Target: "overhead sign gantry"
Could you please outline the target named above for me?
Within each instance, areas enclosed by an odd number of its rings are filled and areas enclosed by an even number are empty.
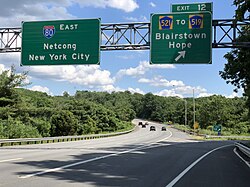
[[[144,23],[118,23],[102,24],[98,28],[93,30],[93,32],[100,32],[99,39],[94,38],[95,41],[100,40],[98,45],[95,51],[102,51],[125,50],[150,50],[152,41],[150,37],[150,32],[152,35],[151,27],[151,23],[148,22]],[[250,20],[248,19],[241,20],[231,19],[212,19],[212,36],[213,34],[212,48],[250,48],[250,41],[240,41],[236,39],[243,34],[241,27],[244,26],[250,25]],[[27,50],[34,50],[33,48],[40,46],[36,42],[30,43],[26,46],[24,42],[21,47],[21,40],[26,34],[25,28],[21,29],[20,27],[4,28],[0,27],[0,53],[23,52]],[[212,6],[208,3],[196,3],[192,4],[172,4],[172,12],[179,13],[184,13],[187,11],[191,14],[202,14],[206,11],[212,12]],[[43,34],[43,26],[37,29],[39,37],[48,42],[54,40],[58,35],[58,28],[54,27],[55,31],[54,35],[51,39],[46,39]],[[93,40],[82,40],[86,32],[77,33],[77,42],[81,40],[86,44]],[[61,62],[64,64],[74,64],[85,64],[88,56],[86,56],[85,60],[79,61],[79,63],[75,60],[68,63],[65,61]],[[31,65],[47,64],[44,61],[34,60],[31,62],[27,62]],[[173,60],[177,59],[180,63],[183,57],[178,52]],[[51,61],[47,65],[58,65],[61,63],[58,59],[55,63]],[[76,36],[75,33],[68,32],[68,40],[72,36]],[[53,33],[53,27],[45,27],[44,30],[48,29],[48,31]],[[31,56],[31,59],[35,59],[40,58],[39,54],[36,56],[34,52],[34,56]],[[61,45],[57,46],[54,45],[50,48],[61,48]],[[67,58],[72,58],[72,53],[67,54]],[[32,27],[30,32],[35,32]],[[100,61],[99,60],[95,60],[94,64]],[[191,55],[197,55],[195,51]],[[50,47],[45,44],[45,48]],[[79,53],[89,54],[85,52],[81,52]],[[189,54],[186,51],[185,55]],[[44,26],[51,26],[47,24]],[[40,47],[44,49],[44,46]],[[75,58],[74,54],[73,58]]]

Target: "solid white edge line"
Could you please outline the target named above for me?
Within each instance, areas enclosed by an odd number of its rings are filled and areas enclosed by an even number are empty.
[[[250,163],[249,163],[245,160],[243,160],[245,159],[241,157],[236,150],[236,148],[233,149],[235,150],[233,150],[236,155],[250,168]]]
[[[103,156],[97,157],[90,159],[78,162],[71,164],[56,168],[50,169],[35,173],[27,175],[21,176],[18,177],[24,179],[40,175],[47,173],[59,171],[63,169],[69,168],[70,167],[79,165],[95,161],[110,157],[119,155],[136,151],[144,149],[150,148],[151,145],[155,143],[155,142],[153,143],[149,143],[149,145],[145,145],[141,146],[128,150],[120,152],[107,155]],[[172,136],[172,132],[168,130],[170,133],[171,134],[167,137],[161,140],[157,141],[158,142],[165,140],[171,137]]]
[[[160,142],[170,138],[171,136],[172,138],[173,133],[167,128],[166,127],[166,131],[167,129],[170,134],[169,136],[159,141],[156,142]]]
[[[186,173],[190,170],[199,162],[208,155],[213,152],[220,149],[231,146],[234,144],[229,144],[231,145],[227,145],[216,148],[208,152],[203,155],[190,165],[184,170],[175,178],[165,187],[171,187],[175,185]]]
[[[23,159],[24,158],[14,158],[12,159],[0,160],[0,163],[6,162],[15,161]]]

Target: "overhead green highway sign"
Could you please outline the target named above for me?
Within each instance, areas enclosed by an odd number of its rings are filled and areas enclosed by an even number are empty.
[[[208,11],[212,13],[213,8],[213,4],[211,3],[194,3],[190,4],[172,4],[171,7],[171,12],[199,12]]]
[[[67,20],[47,21],[27,22],[23,22],[22,27],[22,36],[21,59],[21,65],[63,65],[86,64],[99,64],[100,60],[100,19],[80,19],[76,20]]]
[[[151,15],[151,22],[150,63],[153,64],[192,64],[203,63],[207,64],[211,63],[212,49],[212,16],[210,12],[192,12],[190,13],[179,13],[159,14],[155,14]]]

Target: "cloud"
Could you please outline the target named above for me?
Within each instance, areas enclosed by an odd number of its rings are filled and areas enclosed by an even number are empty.
[[[108,8],[112,8],[121,10],[125,12],[131,12],[140,7],[135,0],[87,0],[81,1],[83,0],[41,0],[37,1],[29,0],[16,1],[2,0],[0,8],[0,21],[2,27],[11,26],[15,26],[15,27],[20,25],[22,21],[50,20],[55,19],[59,20],[62,19],[72,19],[76,17],[69,13],[68,8],[74,5],[79,5],[82,7],[89,7]]]
[[[177,97],[184,98],[183,95],[179,94],[177,94],[173,89],[169,90],[165,89],[159,92],[154,93],[154,95],[156,95],[166,97]]]
[[[6,69],[7,68],[10,67],[12,65],[19,66],[20,58],[21,54],[20,56],[20,53],[1,53],[0,58],[0,63],[4,65]]]
[[[111,93],[112,92],[122,92],[126,91],[126,90],[119,87],[115,87],[114,85],[110,84],[111,85],[107,85],[99,86],[97,90],[98,91],[102,91]]]
[[[209,97],[215,94],[207,93],[199,93],[197,96],[198,98],[203,97]]]
[[[119,70],[119,72],[117,74],[118,77],[121,77],[126,75],[129,76],[135,77],[140,75],[144,75],[147,70],[143,64],[141,62],[140,65],[134,68],[124,69]]]
[[[156,4],[152,2],[149,3],[151,7],[156,7]]]
[[[43,1],[44,3],[40,1],[34,2],[36,1],[25,0],[27,1],[7,1],[9,2],[5,4],[2,2],[5,5],[0,7],[0,21],[2,26],[15,26],[15,27],[20,25],[22,21],[35,21],[40,20],[65,19],[69,19],[76,18],[76,17],[70,14],[65,6],[69,4],[67,4],[62,2],[62,4],[50,3],[47,1]],[[52,6],[49,5],[52,4]]]
[[[110,93],[113,92],[122,92],[127,91],[125,90],[132,92],[130,93],[135,93],[144,94],[146,93],[139,88],[134,88],[128,87],[127,89],[123,89],[119,87],[115,87],[114,85],[103,85],[105,86],[100,86],[99,89],[99,91],[105,91]]]
[[[195,95],[198,95],[202,93],[205,94],[203,93],[207,93],[207,90],[206,89],[199,86],[195,87],[189,86],[184,85],[186,86],[183,86],[175,87],[174,90],[179,93],[187,95],[193,95],[193,91]]]
[[[30,88],[28,88],[29,90],[43,92],[48,94],[49,95],[54,95],[50,92],[49,88],[40,86],[39,85],[35,85],[37,86],[34,86]]]
[[[223,94],[224,97],[229,98],[242,97],[242,93],[238,93],[234,92],[232,94],[228,95]],[[197,97],[199,98],[200,97],[207,97],[215,95],[221,95],[219,94],[205,93],[199,93]]]
[[[103,2],[107,2],[107,6],[111,6],[109,7],[120,9],[126,12],[131,12],[140,7],[139,6],[134,0],[107,0],[109,1],[105,1]]]
[[[20,64],[20,54],[14,53],[10,55],[8,54],[0,54],[0,69],[9,69],[12,64],[14,64],[18,74],[24,71],[28,71],[29,79],[30,80],[34,78],[40,79],[44,79],[58,81],[64,81],[84,86],[91,88],[97,88],[100,86],[114,84],[114,81],[109,71],[100,69],[100,66],[94,65],[86,66],[88,65],[80,66],[67,65],[63,66],[32,66],[28,67],[26,66],[20,67],[19,62]]]
[[[171,69],[175,68],[175,66],[171,64],[161,65],[150,65],[148,61],[141,61],[138,66],[134,68],[124,69],[119,70],[119,71],[116,76],[118,78],[120,78],[124,76],[128,76],[137,77],[143,75],[148,71],[151,69]]]
[[[238,92],[237,93],[235,92],[231,93],[233,94],[227,95],[223,95],[227,98],[233,98],[238,97],[242,97],[243,94],[241,94],[245,91],[242,91],[242,93]]]
[[[71,1],[77,3],[82,7],[91,6],[99,8],[106,8],[108,7],[122,10],[126,12],[131,12],[138,8],[139,8],[139,6],[136,2],[135,0],[83,0],[85,1],[79,0],[73,0]]]
[[[139,16],[141,17],[136,18],[138,17],[124,17],[125,20],[135,22],[150,22],[149,19],[148,20],[146,16]]]
[[[184,86],[184,83],[181,81],[173,80],[169,81],[165,79],[160,76],[158,76],[151,79],[143,78],[142,78],[138,80],[138,82],[143,83],[148,83],[152,86],[159,87],[171,87],[176,86],[180,87]]]
[[[176,88],[170,89],[165,89],[155,93],[155,95],[164,96],[166,97],[173,96],[182,98],[187,97],[193,97],[193,89],[195,94],[194,96],[197,97],[208,97],[215,94],[213,94],[207,93],[206,89],[199,87],[201,86],[193,87],[184,85]]]
[[[136,93],[143,94],[144,96],[145,92],[138,88],[134,88],[136,89],[129,87],[130,88],[126,89],[132,93]]]
[[[4,65],[5,64],[0,64],[0,74],[7,69],[5,67]]]
[[[166,97],[171,96],[177,96],[182,98],[185,97],[192,97],[193,95],[193,90],[195,94],[196,97],[198,94],[198,97],[204,97],[209,95],[211,94],[208,94],[206,89],[199,86],[194,87],[187,85],[185,85],[183,81],[179,80],[169,80],[165,79],[161,76],[156,76],[150,79],[146,78],[141,78],[137,81],[140,83],[144,83],[147,84],[151,86],[157,87],[159,88],[170,87],[170,89],[164,89],[155,93],[155,95],[164,96]]]
[[[92,88],[105,85],[113,84],[114,80],[110,77],[111,75],[110,71],[100,69],[100,66],[95,65],[87,66],[75,66],[69,65],[67,66],[59,66],[55,67],[49,66],[34,67],[30,67],[30,72],[31,76],[43,79],[45,78],[48,79],[52,79],[58,81],[66,81],[80,85],[86,86],[90,88]]]

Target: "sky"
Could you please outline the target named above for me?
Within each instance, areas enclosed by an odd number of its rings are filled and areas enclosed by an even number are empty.
[[[17,73],[28,71],[28,77],[26,81],[32,83],[24,88],[44,92],[53,95],[62,95],[65,91],[72,95],[78,90],[101,91],[113,92],[129,90],[132,93],[138,93],[145,94],[150,92],[156,95],[163,96],[177,96],[183,98],[192,97],[194,92],[195,97],[204,97],[216,94],[231,98],[237,96],[242,97],[242,89],[237,93],[233,92],[234,87],[228,84],[220,77],[219,72],[223,70],[224,66],[227,62],[223,56],[231,49],[216,49],[212,48],[212,64],[176,64],[150,65],[150,50],[132,51],[101,51],[100,58],[100,65],[64,65],[50,66],[20,66],[21,53],[17,52],[13,53],[0,53],[0,72],[9,69],[11,65],[15,65]],[[21,27],[22,21],[64,20],[101,18],[101,24],[114,23],[150,22],[150,15],[154,13],[171,13],[171,4],[175,4],[201,2],[213,2],[213,19],[233,19],[235,8],[232,4],[234,0],[212,0],[208,1],[204,0],[199,1],[193,0],[59,0],[1,0],[0,13],[0,28],[11,27]]]

